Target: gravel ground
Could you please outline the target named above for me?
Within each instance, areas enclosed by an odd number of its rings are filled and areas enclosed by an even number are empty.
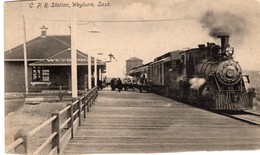
[[[67,106],[68,102],[51,102],[53,103],[44,102],[42,103],[34,105],[21,106],[20,103],[17,108],[17,106],[8,106],[11,107],[15,107],[16,110],[12,112],[8,109],[9,113],[5,116],[5,144],[8,145],[13,142],[14,136],[20,128],[26,132],[30,131],[42,123],[50,118],[52,112],[59,111],[65,107]],[[14,105],[16,104],[9,101],[9,105],[11,103]],[[44,137],[43,135],[40,136]]]
[[[5,105],[4,109],[5,107],[4,113],[5,111],[5,116],[9,114],[10,112],[14,112],[19,110],[19,109],[23,107],[24,103],[24,99],[6,99],[5,101]]]

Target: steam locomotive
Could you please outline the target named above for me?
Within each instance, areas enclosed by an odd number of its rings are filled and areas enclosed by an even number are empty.
[[[157,57],[150,63],[131,69],[129,75],[139,79],[138,86],[141,92],[144,90],[149,91],[174,99],[186,102],[214,110],[243,110],[252,107],[254,94],[255,96],[254,89],[247,89],[246,87],[249,83],[249,75],[243,75],[241,67],[238,62],[233,59],[234,48],[229,46],[229,36],[225,35],[226,36],[218,36],[221,40],[221,46],[214,43],[207,43],[207,45],[201,44],[196,48],[185,50],[181,50],[169,52],[161,56]]]

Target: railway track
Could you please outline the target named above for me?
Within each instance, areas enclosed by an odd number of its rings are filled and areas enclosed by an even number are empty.
[[[235,112],[237,113],[231,112],[216,112],[222,115],[224,115],[228,117],[233,118],[237,120],[239,120],[253,125],[257,125],[260,126],[260,113],[252,112],[253,111],[243,110],[245,111]]]

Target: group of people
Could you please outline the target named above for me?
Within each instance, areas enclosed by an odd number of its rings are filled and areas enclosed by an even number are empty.
[[[134,85],[133,81],[135,81],[130,79],[131,78],[125,78],[122,80],[119,78],[112,78],[110,82],[110,84],[111,90],[114,91],[115,91],[117,88],[120,93],[122,89],[123,91],[123,89],[127,91],[129,88],[133,88],[134,91],[134,87],[133,83]],[[105,79],[104,81],[98,80],[97,84],[98,88],[98,90],[101,90],[106,87],[108,83],[106,83]]]
[[[113,91],[117,88],[119,92],[122,90],[123,86],[122,82],[120,78],[114,79],[116,78],[112,78],[111,81],[110,85],[111,87],[112,92]]]
[[[128,91],[129,89],[133,89],[131,90],[135,91],[136,84],[135,80],[136,82],[136,80],[132,78],[127,77],[121,80],[120,78],[112,78],[110,84],[112,92],[113,90],[114,92],[117,88],[119,92],[122,90]]]

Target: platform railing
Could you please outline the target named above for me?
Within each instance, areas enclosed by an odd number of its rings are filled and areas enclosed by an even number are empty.
[[[82,117],[85,118],[95,100],[98,95],[98,88],[94,86],[94,88],[77,100],[69,104],[63,109],[60,111],[52,113],[51,119],[50,118],[32,130],[30,132],[26,133],[20,130],[14,137],[15,141],[11,144],[6,147],[6,153],[23,153],[36,155],[41,153],[48,154],[52,155],[53,154],[61,153],[69,141],[69,140],[73,138],[76,130],[78,126],[80,126],[82,121]],[[51,132],[47,138],[38,146],[34,146],[35,142],[33,140],[37,134],[41,131],[46,131],[45,127],[51,127]],[[66,114],[65,118],[61,117]],[[19,148],[23,146],[23,149]]]

